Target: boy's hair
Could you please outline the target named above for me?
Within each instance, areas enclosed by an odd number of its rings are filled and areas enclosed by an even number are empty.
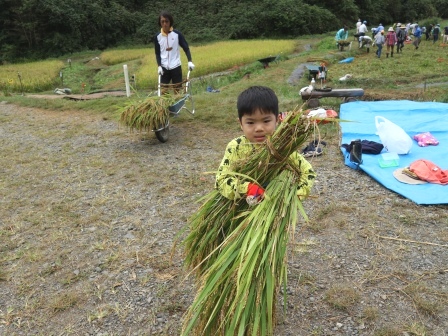
[[[240,121],[244,115],[252,115],[257,109],[264,113],[273,113],[277,119],[279,112],[279,106],[278,99],[276,95],[273,90],[267,87],[263,86],[252,86],[245,90],[238,96],[237,103],[238,116]]]
[[[159,16],[158,19],[158,24],[160,28],[161,26],[161,22],[160,22],[162,17],[168,19],[170,22],[170,27],[172,27],[174,23],[174,21],[173,17],[170,13],[166,11],[162,11]]]

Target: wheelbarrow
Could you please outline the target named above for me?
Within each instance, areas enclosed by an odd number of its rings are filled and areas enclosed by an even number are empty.
[[[264,69],[265,68],[269,67],[269,63],[273,62],[278,61],[279,57],[279,55],[276,56],[263,58],[264,59],[259,59],[258,61],[263,64]]]
[[[195,111],[195,107],[193,98],[192,93],[192,87],[190,78],[190,74],[191,70],[189,70],[187,74],[186,80],[181,83],[183,90],[183,97],[176,102],[172,105],[168,107],[169,114],[172,116],[177,116],[184,109],[192,115],[194,115]],[[156,137],[160,142],[164,143],[168,141],[169,135],[169,127],[170,125],[168,118],[165,125],[161,125],[156,129],[152,130],[155,132]],[[161,84],[161,77],[159,74],[158,81],[158,96],[160,97],[162,94],[162,89],[174,86],[171,84]]]

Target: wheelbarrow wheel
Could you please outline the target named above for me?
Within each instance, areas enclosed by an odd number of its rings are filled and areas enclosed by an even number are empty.
[[[167,126],[156,131],[155,132],[156,137],[160,142],[164,143],[168,141],[169,135],[169,125],[167,125]]]

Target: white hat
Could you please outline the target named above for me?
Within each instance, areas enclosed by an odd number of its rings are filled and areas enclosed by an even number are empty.
[[[414,184],[412,185],[421,184],[426,184],[427,182],[420,179],[411,177],[408,175],[403,173],[403,169],[406,169],[404,168],[398,168],[393,172],[393,176],[399,181],[406,184]]]
[[[389,27],[388,31],[391,32],[393,32],[395,30],[391,27]]]

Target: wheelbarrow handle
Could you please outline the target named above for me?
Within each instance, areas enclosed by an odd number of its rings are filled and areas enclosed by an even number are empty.
[[[159,73],[158,78],[158,95],[160,98],[161,94],[161,76]],[[192,70],[189,69],[187,73],[187,83],[190,79],[190,74]]]

